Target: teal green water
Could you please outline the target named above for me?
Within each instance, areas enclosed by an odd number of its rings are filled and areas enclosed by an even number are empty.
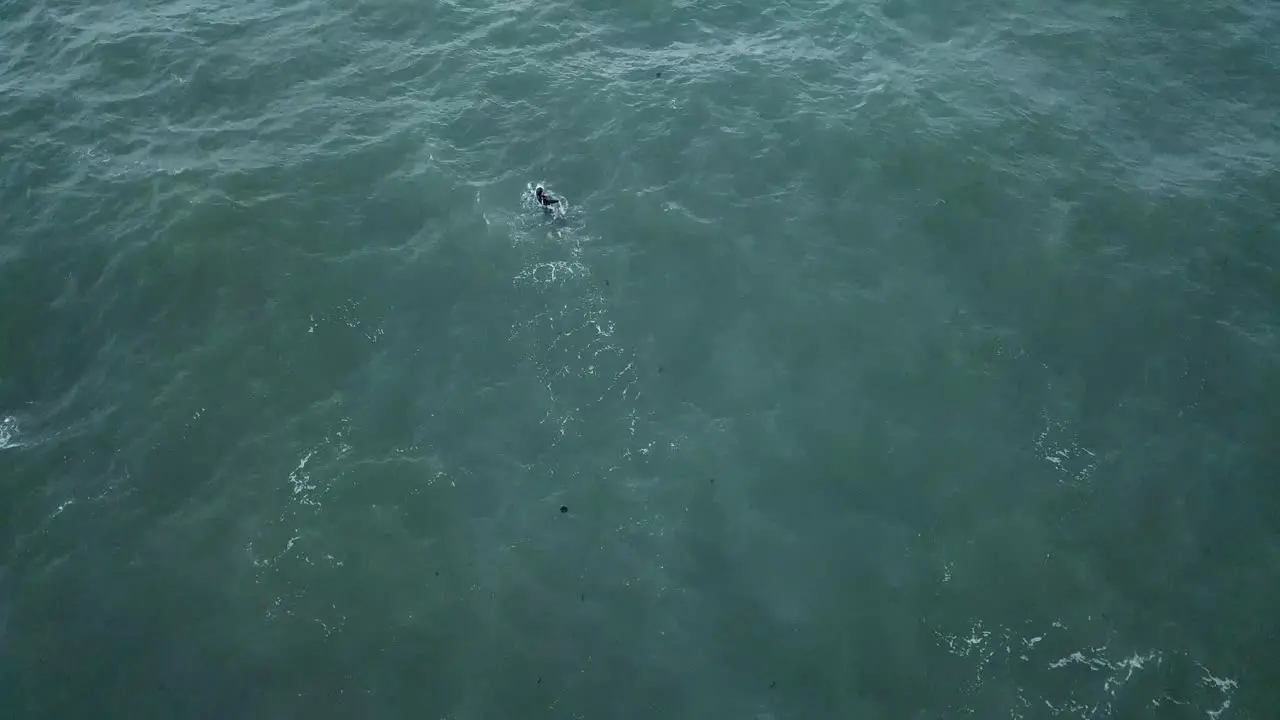
[[[1273,2],[1045,2],[544,3],[5,0],[0,11],[0,716],[18,718],[654,718],[658,719],[1277,718],[1280,709],[1280,159],[1280,11]],[[564,219],[544,218],[526,193],[538,181],[568,201]]]

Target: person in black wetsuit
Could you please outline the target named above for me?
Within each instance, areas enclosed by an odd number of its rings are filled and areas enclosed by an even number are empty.
[[[535,196],[541,207],[548,212],[552,211],[554,205],[558,205],[560,201],[547,194],[544,188],[539,184],[535,190]]]

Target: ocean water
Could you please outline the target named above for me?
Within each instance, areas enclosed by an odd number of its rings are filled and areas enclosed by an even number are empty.
[[[0,25],[0,716],[16,718],[640,718],[753,719],[1143,718],[1270,719],[1280,715],[1280,6],[1266,0],[1077,2],[530,2],[2,0]],[[539,181],[568,203],[563,218],[544,217],[527,193]]]

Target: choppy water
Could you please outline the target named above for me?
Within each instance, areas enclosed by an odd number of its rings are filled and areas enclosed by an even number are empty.
[[[1280,178],[1280,10],[1271,2],[700,3],[110,2],[7,0],[0,13],[0,713],[13,718],[1275,718],[1280,709]],[[547,221],[525,191],[539,180],[569,201],[564,222]]]

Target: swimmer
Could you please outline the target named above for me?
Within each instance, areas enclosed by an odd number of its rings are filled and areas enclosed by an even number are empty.
[[[538,185],[535,190],[535,196],[540,205],[547,211],[552,211],[554,205],[558,205],[561,201],[547,194],[543,186]]]

